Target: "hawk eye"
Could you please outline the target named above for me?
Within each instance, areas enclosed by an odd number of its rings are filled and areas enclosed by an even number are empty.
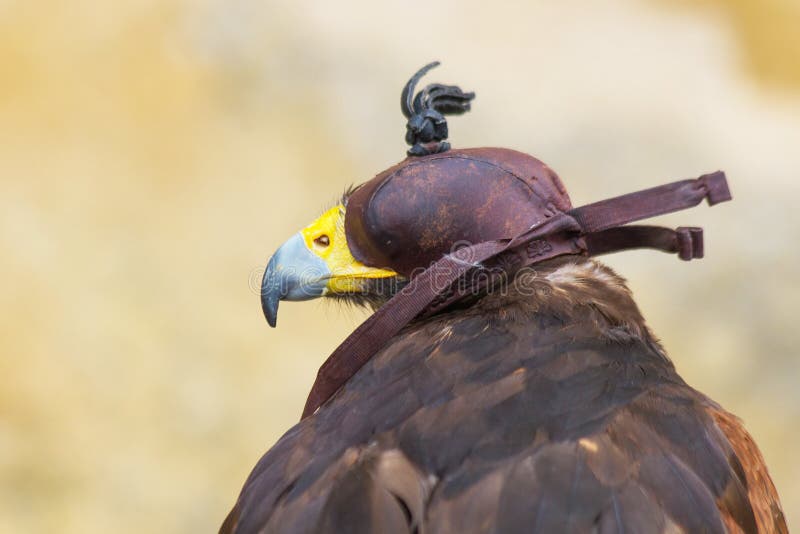
[[[324,247],[328,247],[330,244],[330,240],[328,236],[329,235],[324,234],[314,239],[314,244],[324,248]]]

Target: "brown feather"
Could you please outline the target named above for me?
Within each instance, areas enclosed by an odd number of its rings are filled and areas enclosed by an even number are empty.
[[[748,496],[753,508],[759,534],[788,534],[788,530],[776,489],[770,477],[764,460],[757,446],[738,418],[719,407],[711,406],[708,410],[717,425],[728,439],[736,458],[730,461],[737,461],[741,466],[744,482],[748,490]]]
[[[259,461],[220,532],[409,532],[727,532],[787,532],[778,499],[756,446],[734,418],[684,383],[646,325],[623,280],[608,269],[592,261],[571,258],[554,261],[517,277],[511,288],[484,296],[471,305],[411,324],[371,360],[316,414],[297,424]]]

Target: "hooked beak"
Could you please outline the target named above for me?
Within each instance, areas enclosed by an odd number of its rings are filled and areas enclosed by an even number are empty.
[[[272,327],[276,327],[277,313],[280,300],[295,301],[307,300],[319,297],[325,294],[328,280],[331,276],[331,271],[323,260],[308,249],[300,232],[293,236],[277,250],[270,260],[264,274],[261,289],[261,299],[262,309],[268,324]]]

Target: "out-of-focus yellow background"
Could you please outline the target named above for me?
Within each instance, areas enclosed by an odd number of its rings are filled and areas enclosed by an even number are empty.
[[[796,0],[634,0],[490,2],[474,0],[419,2],[180,0],[50,1],[0,0],[0,532],[206,532],[216,530],[256,460],[296,421],[318,366],[364,315],[321,302],[283,304],[277,331],[266,326],[253,285],[271,252],[351,184],[363,181],[404,157],[404,122],[398,105],[401,86],[418,67],[435,58],[444,63],[425,80],[455,83],[478,94],[471,113],[449,121],[454,146],[509,146],[541,157],[562,175],[576,205],[721,168],[729,172],[735,202],[664,217],[662,222],[706,226],[707,258],[687,264],[654,252],[634,252],[607,259],[630,280],[646,316],[687,380],[742,417],[764,452],[792,527],[800,529],[800,329],[798,322],[800,239],[800,6]]]

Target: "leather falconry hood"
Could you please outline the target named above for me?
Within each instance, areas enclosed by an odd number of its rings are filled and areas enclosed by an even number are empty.
[[[368,265],[388,268],[407,276],[419,272],[458,247],[498,239],[515,237],[540,221],[571,208],[570,200],[557,175],[541,161],[520,152],[498,148],[478,148],[474,149],[456,149],[427,156],[411,157],[382,173],[356,190],[348,200],[345,222],[348,244],[355,258]]]
[[[702,229],[694,227],[665,228],[628,223],[696,206],[704,199],[711,205],[732,199],[724,174],[719,171],[575,208],[557,174],[535,157],[504,148],[450,149],[445,115],[467,112],[475,93],[465,93],[458,87],[431,83],[414,96],[416,82],[439,62],[433,62],[416,73],[406,85],[401,95],[401,108],[407,119],[406,141],[411,146],[407,158],[359,187],[347,198],[345,229],[349,248],[356,259],[369,266],[391,269],[410,279],[410,283],[373,314],[338,347],[320,369],[302,415],[310,416],[411,320],[439,312],[454,303],[526,268],[561,255],[591,256],[634,248],[651,248],[678,255],[683,261],[703,257]]]

